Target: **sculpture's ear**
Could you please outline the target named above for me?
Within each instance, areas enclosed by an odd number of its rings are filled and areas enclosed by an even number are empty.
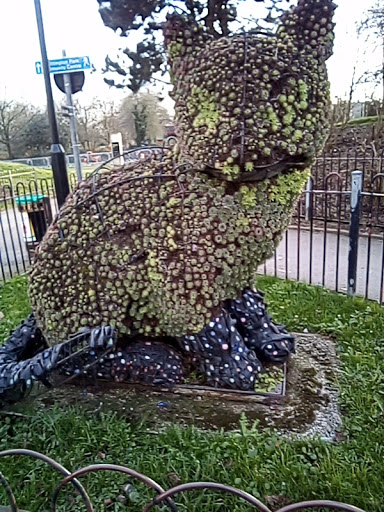
[[[330,0],[299,0],[298,5],[293,7],[282,16],[279,33],[282,38],[288,37],[295,40],[295,46],[300,50],[309,51],[323,63],[332,55],[333,49],[334,34],[333,30],[335,25],[332,21],[334,11],[337,6]]]
[[[171,14],[167,19],[163,26],[163,30],[165,45],[168,55],[168,61],[171,65],[179,58],[185,57],[189,54],[195,54],[206,45],[208,41],[213,37],[206,33],[203,26],[197,24],[186,17],[175,14]]]

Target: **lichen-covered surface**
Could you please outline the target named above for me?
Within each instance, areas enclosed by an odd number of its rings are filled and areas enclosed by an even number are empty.
[[[287,226],[290,214],[307,174],[302,172],[246,185],[224,183],[184,166],[175,171],[172,161],[162,163],[151,161],[137,168],[105,171],[84,182],[67,201],[57,220],[53,223],[38,250],[30,277],[29,293],[33,309],[51,345],[61,341],[84,326],[93,327],[103,324],[115,325],[121,333],[157,336],[197,333],[210,321],[224,299],[236,297],[239,291],[249,285],[259,264],[272,253],[281,233]]]
[[[104,169],[82,183],[68,199],[40,245],[31,273],[29,290],[32,307],[50,344],[56,344],[83,327],[115,325],[122,334],[147,336],[153,338],[198,333],[219,311],[224,300],[237,297],[244,288],[251,285],[257,267],[270,256],[288,224],[291,213],[307,178],[311,161],[322,146],[327,128],[328,86],[325,63],[331,52],[333,37],[332,17],[334,6],[330,0],[300,0],[299,5],[284,16],[280,29],[275,36],[247,34],[213,40],[200,27],[191,25],[179,16],[171,16],[163,29],[172,72],[179,145],[162,163],[154,159],[120,169]]]
[[[181,152],[185,157],[191,157],[202,166],[211,166],[220,178],[233,180],[262,179],[269,173],[279,173],[282,169],[293,168],[293,162],[310,162],[323,145],[327,133],[329,94],[325,61],[331,55],[333,39],[333,4],[327,0],[301,1],[296,8],[285,15],[279,30],[275,36],[256,36],[248,33],[216,39],[206,34],[202,27],[190,26],[179,17],[171,17],[165,28],[165,36],[171,65],[174,88],[172,95],[175,100],[176,120]]]

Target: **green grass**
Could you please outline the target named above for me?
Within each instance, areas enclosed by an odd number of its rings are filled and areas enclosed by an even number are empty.
[[[9,161],[0,161],[0,173],[3,174],[3,173],[7,174],[11,170],[12,172],[19,173],[27,172],[35,169],[34,167]]]
[[[44,178],[48,177],[52,175],[52,171],[49,169],[34,167],[27,165],[17,163],[13,162],[6,162],[2,161],[4,162],[0,162],[0,178],[3,180],[9,177],[9,170],[15,176],[13,181],[17,181],[19,179],[24,179],[23,175],[29,179],[34,179],[35,174],[37,178]]]
[[[378,116],[367,116],[369,117],[364,117],[350,120],[347,124],[349,126],[356,126],[361,125],[372,124],[377,123],[378,119]]]
[[[30,180],[40,180],[45,179],[48,181],[48,185],[53,184],[53,174],[51,169],[45,168],[33,167],[26,165],[10,162],[0,161],[0,186],[10,184],[9,175],[10,170],[12,174],[12,181],[14,186],[18,183],[28,184]],[[93,171],[95,167],[82,166],[83,175],[88,174]],[[76,173],[74,168],[68,166],[68,174],[75,176]],[[46,188],[46,184],[42,187]]]
[[[26,290],[27,286],[27,276],[18,276],[4,283],[0,284],[0,310],[2,318],[0,321],[0,343],[2,343],[9,335],[10,330],[14,329],[21,321],[27,317],[31,310],[28,299]]]
[[[265,290],[270,312],[276,321],[285,323],[291,331],[307,330],[328,335],[336,339],[343,365],[340,386],[345,438],[342,442],[331,444],[319,440],[303,441],[281,439],[272,431],[259,429],[243,420],[237,433],[201,431],[193,427],[170,426],[158,432],[147,431],[145,425],[131,424],[122,413],[89,411],[80,406],[56,405],[33,411],[25,418],[5,417],[0,425],[0,449],[24,447],[44,452],[72,470],[96,462],[124,464],[153,478],[166,488],[173,485],[168,474],[178,475],[182,482],[208,480],[231,484],[251,493],[265,502],[265,496],[283,496],[293,501],[308,499],[332,499],[356,505],[370,512],[383,512],[384,452],[384,344],[383,340],[384,310],[378,304],[359,299],[352,299],[317,287],[266,277],[259,277],[260,288]],[[53,471],[30,459],[9,459],[0,460],[0,468],[17,489],[21,507],[33,512],[49,510],[47,497],[59,479]],[[141,500],[149,498],[148,494],[131,493],[128,507],[115,502],[107,509],[103,500],[119,495],[128,478],[102,472],[84,480],[98,510],[140,510]],[[0,309],[7,317],[0,322],[1,336],[28,314],[28,304],[25,295],[26,278],[15,278],[0,289]],[[179,510],[202,511],[251,510],[239,501],[228,500],[223,506],[224,495],[211,493],[203,496],[189,492]],[[71,495],[60,510],[75,510],[68,503],[79,498]],[[143,489],[132,481],[138,492]]]

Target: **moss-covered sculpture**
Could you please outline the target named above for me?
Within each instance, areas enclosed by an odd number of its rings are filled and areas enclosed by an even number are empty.
[[[322,147],[327,130],[329,91],[325,63],[332,50],[334,5],[328,0],[300,0],[299,5],[284,15],[276,36],[261,36],[250,33],[217,40],[179,16],[171,16],[165,25],[164,32],[174,88],[178,147],[161,162],[152,160],[118,169],[103,170],[81,183],[67,201],[40,244],[30,276],[29,293],[33,310],[49,343],[54,345],[84,327],[111,325],[129,337],[177,337],[197,333],[221,311],[224,299],[237,298],[241,291],[252,284],[257,267],[271,255],[287,226],[299,195],[308,177],[311,162]]]

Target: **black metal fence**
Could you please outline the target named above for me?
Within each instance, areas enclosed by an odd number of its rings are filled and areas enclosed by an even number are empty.
[[[153,492],[153,498],[141,510],[145,512],[155,508],[163,506],[172,511],[185,510],[185,506],[179,507],[174,499],[179,498],[180,494],[195,490],[203,492],[208,490],[236,497],[260,512],[272,512],[269,508],[259,500],[249,493],[228,485],[212,482],[194,482],[181,484],[166,490],[149,477],[125,466],[113,464],[95,464],[71,472],[54,460],[40,453],[25,449],[16,449],[0,452],[0,458],[15,456],[31,457],[45,463],[58,472],[62,477],[52,495],[50,510],[54,512],[57,510],[60,492],[67,484],[73,484],[76,492],[81,498],[88,512],[93,512],[95,509],[85,488],[78,479],[85,475],[103,471],[111,471],[125,475],[131,479],[135,479],[145,484]],[[327,500],[313,500],[294,504],[288,504],[275,512],[294,512],[300,510],[326,510],[352,512],[364,512],[362,509],[338,502]],[[5,477],[0,471],[0,483],[4,489],[10,505],[6,510],[13,512],[19,512],[13,490]],[[227,509],[223,503],[222,510],[233,510],[232,505]]]
[[[336,149],[329,155],[318,158],[307,186],[300,199],[290,227],[272,258],[258,270],[262,273],[323,286],[341,292],[347,292],[351,284],[356,294],[383,303],[384,258],[384,152],[377,156],[369,147],[365,152],[354,150],[343,153]],[[27,179],[23,182],[3,184],[0,190],[0,280],[6,280],[15,275],[26,272],[33,258],[33,251],[41,239],[46,227],[57,212],[57,204],[52,179]],[[356,275],[351,274],[350,256],[351,207],[352,172],[361,172],[362,189],[359,195],[359,210],[355,256]],[[143,148],[127,157],[137,159],[146,157],[151,148]],[[76,176],[70,175],[70,184],[73,189],[76,184]]]
[[[313,173],[301,197],[289,228],[271,260],[267,261],[260,271],[266,274],[292,279],[326,287],[332,290],[354,294],[383,303],[384,255],[384,193],[380,191],[384,186],[384,173],[373,174],[373,169],[382,170],[383,158],[369,159],[370,169],[368,176],[364,172],[368,166],[363,158],[355,160],[357,169],[353,169],[344,157],[323,157],[318,160]],[[353,185],[353,174],[361,179],[361,188],[358,192],[357,216],[350,208],[354,198]],[[341,166],[343,162],[350,170],[348,175],[334,171],[324,176],[319,172],[319,166],[326,170]],[[351,258],[355,260],[355,269],[351,263]]]

